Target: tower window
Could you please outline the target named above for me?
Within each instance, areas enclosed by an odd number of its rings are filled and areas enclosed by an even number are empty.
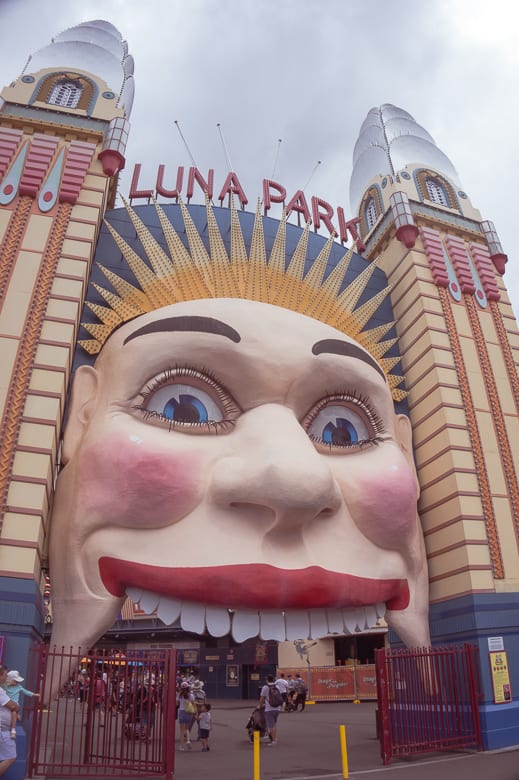
[[[425,185],[427,190],[428,196],[431,201],[440,205],[449,207],[450,205],[447,194],[444,188],[438,180],[433,178],[428,177],[425,181]]]
[[[373,197],[370,197],[366,205],[365,210],[365,219],[368,233],[374,226],[377,220],[377,210],[375,201]]]
[[[81,86],[72,81],[59,81],[53,87],[47,101],[48,104],[72,108],[76,108],[80,99],[82,92]]]

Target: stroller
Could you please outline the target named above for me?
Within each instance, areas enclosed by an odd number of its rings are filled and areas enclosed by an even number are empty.
[[[252,711],[245,727],[248,731],[250,741],[253,742],[254,738],[254,732],[258,731],[261,738],[267,735],[267,730],[264,710],[257,707]]]

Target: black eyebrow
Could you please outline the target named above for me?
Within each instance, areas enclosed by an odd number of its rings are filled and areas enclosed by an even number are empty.
[[[336,354],[359,359],[374,368],[385,380],[386,378],[382,369],[379,365],[370,355],[357,345],[337,339],[325,339],[315,343],[312,348],[312,353],[316,355],[327,353]]]
[[[196,316],[180,316],[158,320],[148,323],[127,336],[123,343],[123,346],[132,340],[140,336],[160,332],[168,332],[175,331],[188,332],[195,331],[208,333],[225,337],[236,343],[241,342],[241,336],[237,331],[222,321],[210,317]]]

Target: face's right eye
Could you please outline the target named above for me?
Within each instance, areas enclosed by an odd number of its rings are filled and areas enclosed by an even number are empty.
[[[135,407],[149,421],[165,425],[169,428],[189,433],[210,433],[227,432],[240,414],[240,410],[230,395],[215,379],[197,370],[186,368],[176,368],[164,372],[151,380],[141,392],[142,403]]]
[[[218,423],[224,419],[224,413],[210,395],[197,387],[184,384],[172,383],[161,388],[152,394],[145,402],[144,406],[147,411],[153,412],[173,422],[187,425],[194,424]]]

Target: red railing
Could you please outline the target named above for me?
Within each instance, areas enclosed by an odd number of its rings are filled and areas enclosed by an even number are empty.
[[[125,655],[96,652],[85,654],[52,649],[42,645],[35,650],[36,679],[41,680],[41,704],[33,719],[27,777],[42,775],[89,778],[98,777],[152,777],[163,775],[169,780],[173,777],[175,715],[175,651],[153,652],[148,651]]]
[[[480,696],[476,645],[466,645],[408,650],[375,650],[376,661],[379,735],[383,762],[389,764],[393,756],[465,748],[482,748],[479,709]]]

